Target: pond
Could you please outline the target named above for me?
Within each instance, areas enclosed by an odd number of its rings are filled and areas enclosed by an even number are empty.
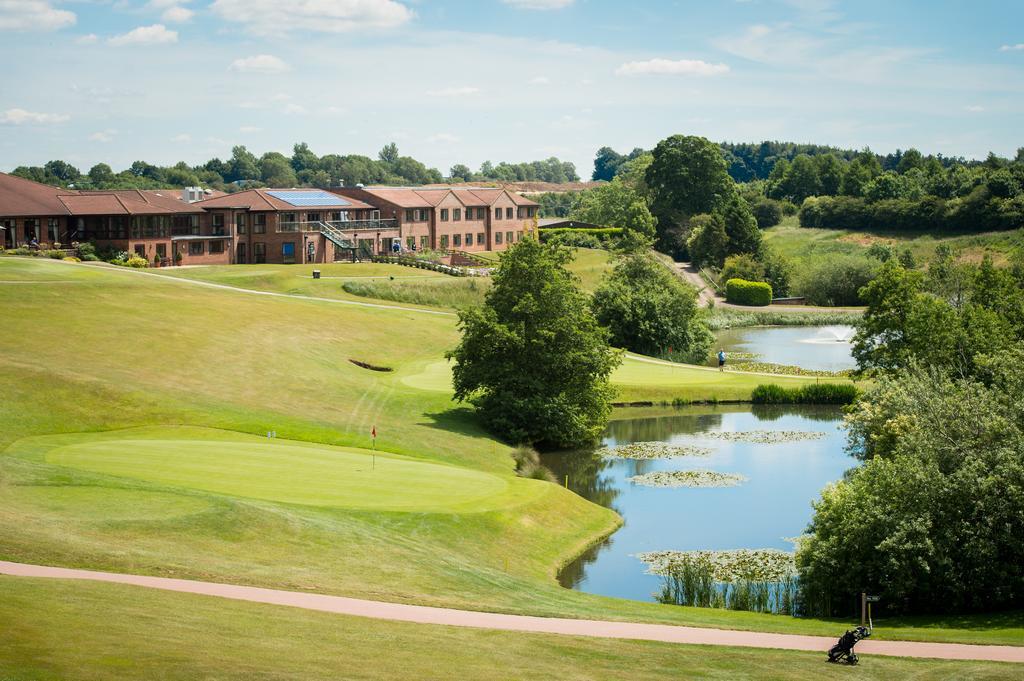
[[[757,361],[792,366],[799,366],[805,369],[820,371],[837,371],[856,368],[856,364],[851,354],[851,340],[854,330],[850,325],[823,326],[747,327],[716,331],[716,340],[709,363],[716,364],[715,355],[720,347],[728,353],[752,353],[758,355]]]
[[[666,550],[715,550],[771,548],[792,551],[790,539],[803,533],[812,514],[811,503],[828,482],[839,480],[857,462],[845,452],[846,432],[840,429],[841,413],[836,407],[743,406],[687,407],[649,416],[611,421],[605,435],[604,446],[613,447],[635,442],[661,442],[710,448],[709,455],[666,459],[607,459],[599,450],[549,453],[542,460],[563,482],[568,474],[570,489],[592,501],[617,511],[624,518],[624,526],[564,569],[558,577],[563,586],[601,595],[651,601],[661,585],[661,577],[645,574],[647,566],[635,557],[636,553]],[[746,479],[737,486],[704,488],[682,487],[649,487],[630,482],[628,478],[653,472],[702,469],[741,475]],[[752,431],[815,431],[816,438],[760,443],[731,439],[713,433],[741,433]]]

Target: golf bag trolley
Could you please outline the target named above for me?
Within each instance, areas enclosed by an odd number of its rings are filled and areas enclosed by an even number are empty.
[[[839,639],[836,645],[831,648],[828,652],[828,662],[833,663],[845,662],[847,664],[854,665],[858,663],[858,658],[853,649],[856,643],[871,636],[871,630],[864,626],[859,626],[851,630],[846,631]]]

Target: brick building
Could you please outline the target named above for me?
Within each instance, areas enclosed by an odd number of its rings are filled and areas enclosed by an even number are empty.
[[[253,189],[231,194],[205,192],[198,196],[193,190],[132,190],[86,191],[57,188],[0,173],[0,224],[4,246],[10,248],[37,243],[41,248],[90,241],[101,247],[134,252],[154,264],[324,263],[398,251],[480,251],[505,249],[536,229],[538,204],[510,191],[494,188],[404,187],[365,187],[321,189]]]

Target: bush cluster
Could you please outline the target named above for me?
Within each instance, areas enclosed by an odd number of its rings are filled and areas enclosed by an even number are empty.
[[[874,279],[880,266],[879,260],[856,255],[831,254],[817,257],[804,265],[797,275],[794,287],[795,294],[806,297],[809,303],[820,306],[856,306],[865,304],[860,295],[861,289]]]
[[[858,396],[858,390],[854,385],[847,383],[814,383],[793,388],[789,388],[774,384],[763,384],[756,387],[752,392],[751,401],[756,404],[826,404],[845,405],[852,404]]]
[[[578,238],[582,235],[588,235],[600,242],[605,244],[622,236],[623,228],[541,228],[539,230],[541,242],[547,242],[556,237],[564,239],[569,237]]]
[[[773,296],[772,287],[764,282],[752,282],[736,278],[726,281],[726,296],[727,302],[740,305],[759,306],[765,306],[770,304]]]
[[[930,231],[952,230],[976,232],[1017,229],[1024,225],[1024,194],[1011,199],[992,197],[986,187],[980,187],[967,197],[948,200],[935,196],[927,196],[917,199],[888,199],[872,202],[860,197],[836,196],[810,197],[804,201],[799,213],[799,222],[802,227],[820,227],[838,229],[865,230]]]

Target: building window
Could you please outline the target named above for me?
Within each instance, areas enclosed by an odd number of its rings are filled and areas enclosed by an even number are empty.
[[[253,264],[264,264],[266,261],[266,243],[258,242],[253,244]]]
[[[453,246],[457,248],[462,246],[462,234],[453,234]]]
[[[24,237],[27,241],[31,241],[33,238],[38,240],[39,234],[39,229],[40,221],[37,219],[25,219],[23,225],[24,233]]]
[[[224,252],[225,248],[224,241],[220,240],[209,241],[209,254],[220,254]]]
[[[440,240],[440,249],[447,249],[449,245],[449,239],[448,235],[441,235]]]
[[[449,219],[449,210],[445,208],[446,209],[441,209],[440,214],[441,212],[441,218],[440,216],[441,221],[448,221]]]
[[[495,240],[495,244],[497,245],[501,245],[502,243],[502,233],[500,232],[495,232],[494,234]]]
[[[506,220],[507,219],[513,219],[513,208],[511,207],[507,207],[505,213]]]
[[[522,241],[523,235],[523,231],[518,231],[516,234],[516,241]]]
[[[224,235],[224,214],[220,213],[214,213],[212,219],[212,226],[214,235]]]
[[[245,244],[238,244],[238,257],[235,258],[235,262],[236,262],[240,265],[244,265],[246,260]]]
[[[316,223],[320,222],[322,218],[322,214],[317,212],[318,213],[306,213],[306,221],[310,223]]]
[[[204,255],[204,242],[200,241],[189,241],[189,256],[199,256]]]
[[[428,236],[420,236],[420,250],[425,250],[429,248]]]
[[[502,210],[499,206],[499,208],[495,208],[495,214],[494,216],[496,220],[500,220],[502,217]]]
[[[264,213],[253,214],[253,234],[262,234],[266,232],[267,215]]]
[[[473,234],[471,233],[466,233],[465,236],[465,244],[467,247],[473,245]]]
[[[295,242],[284,242],[282,245],[282,262],[285,264],[293,264],[295,261]]]
[[[485,245],[486,239],[485,233],[484,232],[480,232],[478,233],[477,234],[477,242],[476,240],[477,245]]]
[[[428,221],[429,217],[428,216],[428,211],[425,209],[420,209],[418,212],[419,215],[418,220],[421,221]]]
[[[453,221],[461,221],[462,214],[460,208],[455,208],[453,211]]]
[[[236,214],[236,230],[237,234],[246,234],[246,218],[245,214]]]
[[[512,244],[513,242],[513,232],[509,231],[507,232],[506,233],[506,243],[508,244]]]
[[[405,222],[410,222],[414,221],[414,211],[411,209],[407,209],[404,211],[405,217]]]
[[[134,247],[134,254],[146,260],[145,244],[136,244]]]
[[[55,218],[48,218],[48,240],[51,242],[59,242],[59,220]]]

